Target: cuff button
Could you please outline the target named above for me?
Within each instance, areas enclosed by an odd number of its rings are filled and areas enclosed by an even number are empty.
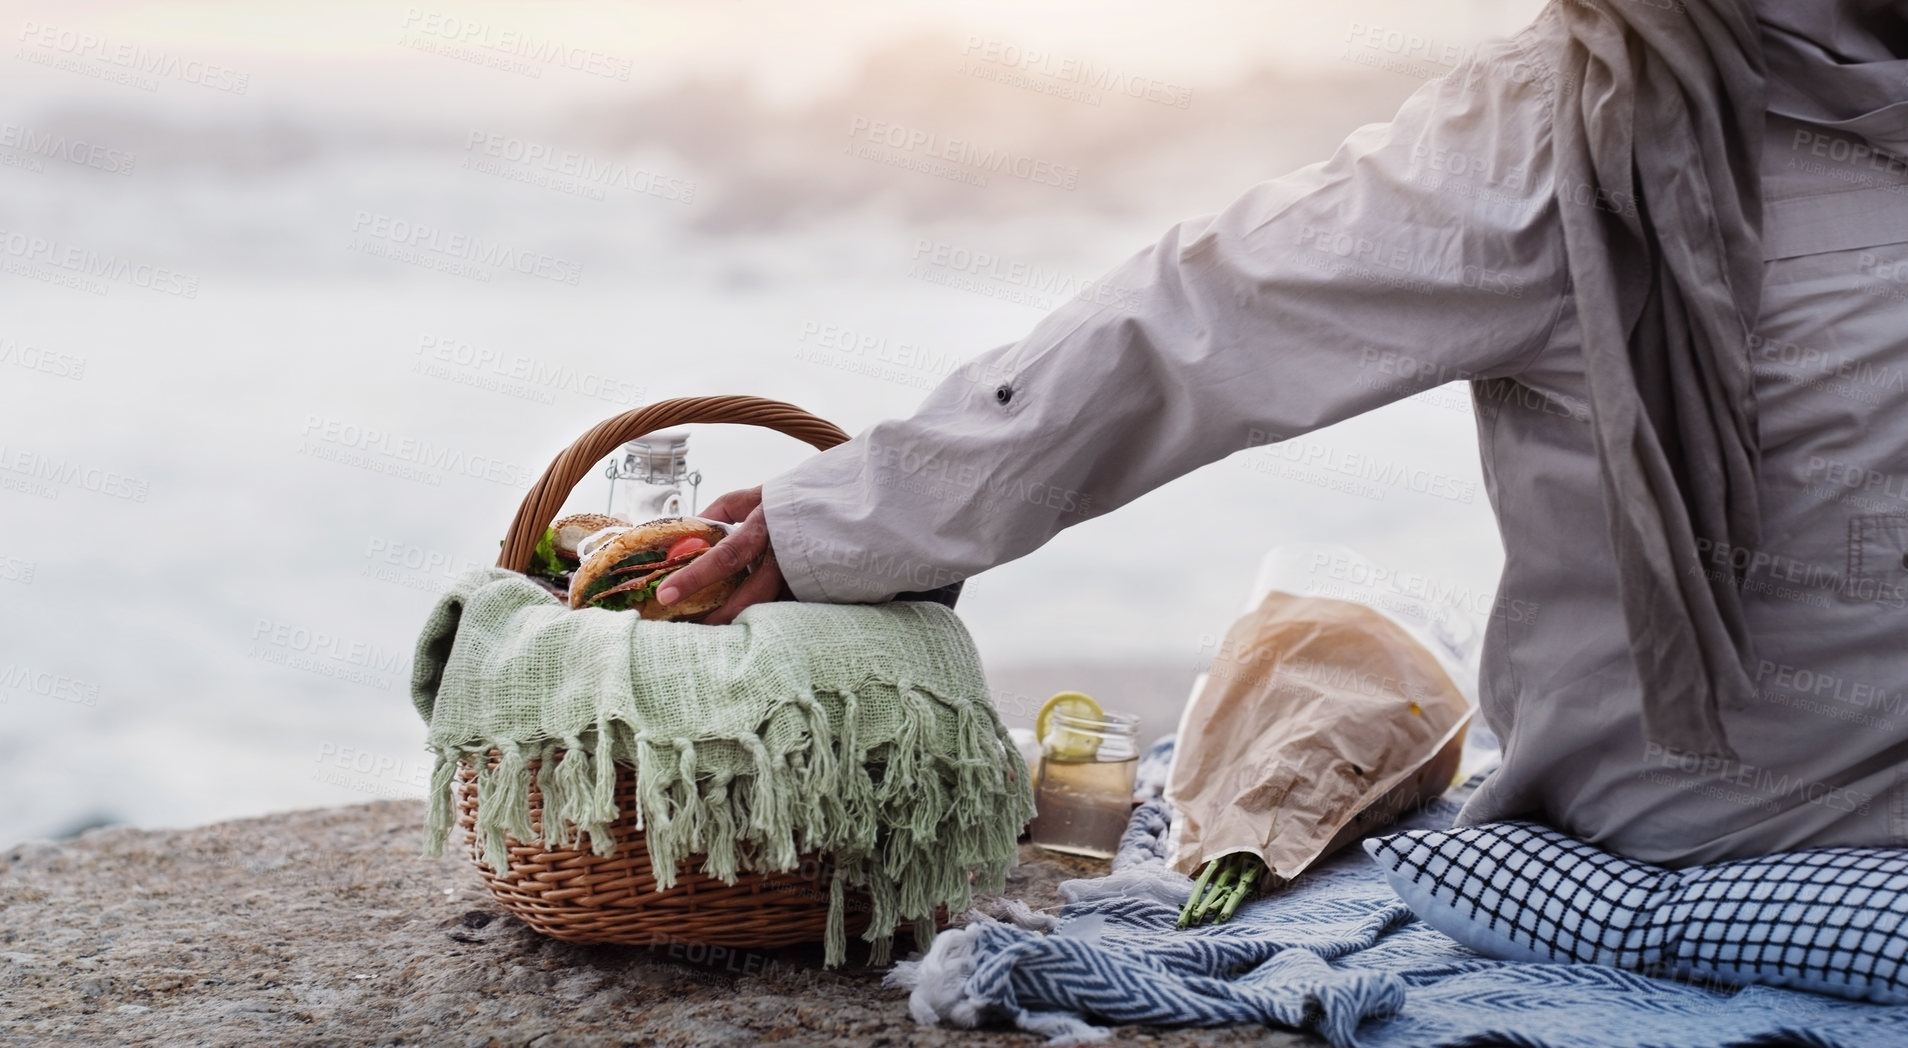
[[[997,402],[1002,405],[1008,404],[1012,398],[1013,392],[1009,385],[1003,383],[995,390],[994,395]]]

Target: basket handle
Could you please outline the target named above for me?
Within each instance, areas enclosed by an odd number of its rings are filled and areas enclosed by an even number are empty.
[[[497,565],[514,571],[525,572],[537,542],[575,488],[599,461],[624,443],[658,430],[692,423],[728,423],[754,425],[782,432],[824,450],[848,440],[849,435],[838,427],[789,403],[750,396],[678,397],[621,413],[596,425],[558,455],[526,494],[506,535]]]

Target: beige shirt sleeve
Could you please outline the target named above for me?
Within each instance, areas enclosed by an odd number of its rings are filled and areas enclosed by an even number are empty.
[[[1390,124],[1362,127],[1327,161],[1251,188],[1219,214],[1183,222],[1038,324],[1024,340],[983,354],[941,382],[911,417],[883,422],[764,484],[764,507],[778,559],[794,595],[807,601],[866,602],[940,586],[1025,555],[1068,526],[1102,514],[1202,465],[1247,447],[1289,439],[1447,381],[1512,374],[1544,347],[1566,286],[1550,160],[1551,84],[1536,53],[1547,19],[1517,37],[1480,48],[1466,65],[1416,91]]]

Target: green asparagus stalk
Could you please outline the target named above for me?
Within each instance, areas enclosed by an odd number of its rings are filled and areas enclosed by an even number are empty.
[[[1248,900],[1265,871],[1264,863],[1255,855],[1238,851],[1205,864],[1191,894],[1182,910],[1176,927],[1181,928],[1204,923],[1210,918],[1216,923],[1227,921],[1242,903]]]
[[[1212,888],[1194,916],[1194,924],[1205,923],[1211,914],[1215,913],[1220,903],[1229,896],[1236,882],[1238,864],[1235,855],[1228,855],[1220,861],[1221,868]]]
[[[1226,902],[1216,919],[1216,923],[1225,923],[1232,917],[1237,907],[1250,896],[1259,877],[1266,867],[1257,858],[1247,855],[1243,864],[1245,868],[1237,888]]]
[[[1217,863],[1207,862],[1200,874],[1193,890],[1181,912],[1176,927],[1183,929],[1190,923],[1199,901],[1215,871]]]

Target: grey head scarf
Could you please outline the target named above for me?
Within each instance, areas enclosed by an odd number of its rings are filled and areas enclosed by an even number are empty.
[[[1752,702],[1754,658],[1741,601],[1742,568],[1713,569],[1707,563],[1747,564],[1759,538],[1757,415],[1747,347],[1761,300],[1761,190],[1757,164],[1768,110],[1845,128],[1882,146],[1905,138],[1901,3],[1819,0],[1560,0],[1568,35],[1557,65],[1561,81],[1554,125],[1563,234],[1580,323],[1600,480],[1630,646],[1642,686],[1644,732],[1675,750],[1734,757],[1721,712]],[[1728,556],[1704,558],[1702,549],[1727,551]]]

